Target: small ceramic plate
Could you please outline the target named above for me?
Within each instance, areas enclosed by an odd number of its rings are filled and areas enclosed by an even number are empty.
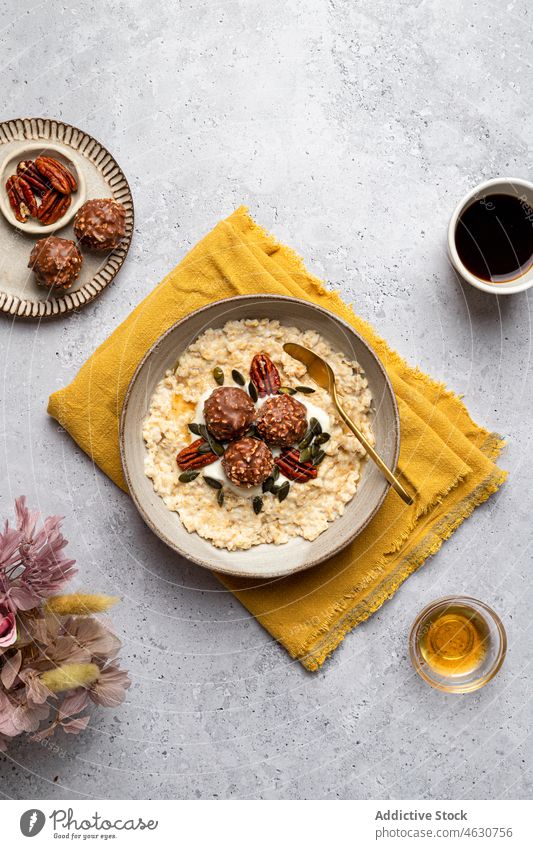
[[[86,183],[83,171],[67,153],[67,148],[49,142],[44,149],[42,143],[33,143],[24,147],[19,147],[4,159],[0,166],[0,210],[8,222],[23,233],[35,235],[39,238],[45,235],[64,228],[71,221],[78,210],[86,200]],[[71,204],[65,215],[53,224],[43,225],[34,218],[30,218],[24,223],[19,222],[16,218],[8,200],[5,184],[9,177],[16,174],[18,164],[23,160],[32,160],[44,153],[57,159],[73,173],[78,185],[77,191],[71,195]]]
[[[120,443],[122,462],[130,493],[141,515],[150,528],[175,551],[208,569],[246,578],[271,578],[285,576],[314,566],[344,548],[366,527],[381,505],[390,487],[372,462],[365,462],[361,481],[355,496],[346,506],[344,514],[338,518],[313,542],[297,537],[282,545],[263,544],[244,551],[229,551],[216,548],[208,541],[184,528],[177,513],[169,511],[144,473],[146,450],[142,435],[142,424],[146,416],[155,387],[167,369],[174,368],[181,354],[206,328],[220,328],[229,320],[270,318],[284,324],[317,331],[337,350],[358,361],[366,374],[373,399],[373,428],[376,440],[376,448],[390,468],[396,468],[400,444],[399,416],[393,391],[385,370],[374,352],[353,328],[328,311],[296,298],[267,295],[250,295],[218,301],[193,313],[170,328],[150,349],[138,367],[127,392],[121,420]]]
[[[57,236],[73,240],[72,216],[86,199],[112,197],[126,208],[126,235],[120,245],[109,254],[82,250],[83,266],[79,277],[70,289],[51,292],[36,285],[33,274],[27,266],[31,251],[37,239],[49,229],[38,224],[38,233],[33,233],[10,216],[10,209],[0,219],[0,311],[10,316],[37,319],[59,316],[77,310],[95,298],[114,279],[126,256],[132,239],[134,219],[133,199],[126,177],[110,153],[95,139],[81,130],[53,119],[32,118],[12,120],[0,123],[0,168],[4,168],[0,188],[5,198],[5,181],[16,169],[16,163],[23,158],[35,159],[39,152],[56,156],[61,155],[77,175],[80,188],[66,217],[51,228]]]

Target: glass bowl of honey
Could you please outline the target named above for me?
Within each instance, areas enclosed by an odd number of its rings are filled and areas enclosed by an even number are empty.
[[[422,610],[413,624],[409,639],[409,649],[412,662],[419,675],[434,688],[451,693],[467,693],[481,688],[497,674],[505,658],[507,642],[504,626],[495,612],[483,602],[467,596],[449,596],[435,601]]]

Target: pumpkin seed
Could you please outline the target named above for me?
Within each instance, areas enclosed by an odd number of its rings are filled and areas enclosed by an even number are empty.
[[[224,449],[223,445],[222,445],[211,437],[209,441],[209,443],[213,451],[216,455],[220,457],[224,454]]]
[[[182,473],[178,478],[180,482],[185,483],[191,482],[196,479],[200,475],[199,471],[189,470]]]
[[[311,417],[309,421],[309,427],[311,431],[312,431],[314,435],[318,435],[322,433],[322,428],[319,421],[314,417]]]
[[[296,394],[296,390],[291,387],[281,386],[278,390],[278,394],[285,394],[292,395]]]
[[[267,493],[267,492],[271,491],[272,488],[274,484],[274,480],[273,476],[270,476],[266,478],[266,479],[262,484],[262,489],[263,493]]]
[[[250,381],[248,385],[248,391],[251,398],[254,402],[254,403],[257,402],[258,398],[258,392],[256,387],[253,381]]]
[[[198,447],[198,453],[203,455],[204,454],[212,453],[210,445],[207,443],[205,443]]]
[[[218,366],[213,369],[213,376],[217,384],[220,386],[224,384],[224,373],[221,367]]]
[[[252,502],[253,510],[256,515],[260,513],[263,507],[263,499],[259,496],[255,496]]]
[[[314,466],[318,466],[323,460],[325,456],[325,452],[324,451],[320,451],[313,457],[312,461]]]
[[[222,507],[224,503],[224,492],[223,488],[222,488],[218,490],[217,495],[217,501],[219,506]]]
[[[304,437],[299,444],[299,449],[302,450],[308,447],[312,441],[314,437],[313,430],[309,429],[304,436]]]
[[[222,488],[222,483],[219,481],[213,478],[206,475],[202,476],[206,484],[212,488],[217,490],[221,490]]]
[[[300,452],[299,461],[302,463],[308,462],[311,458],[312,454],[312,449],[310,448],[305,448]]]
[[[258,435],[257,429],[256,429],[255,425],[251,425],[245,433],[244,436],[245,437],[259,438]]]
[[[290,483],[286,480],[279,488],[277,495],[279,502],[282,502],[288,496],[290,488]]]
[[[316,445],[320,445],[324,444],[330,440],[330,434],[326,432],[324,432],[318,435],[317,435],[314,441],[315,446]]]
[[[262,489],[264,493],[269,492],[274,492],[275,487],[274,485],[280,474],[280,468],[275,464],[271,473],[263,483],[262,485]]]
[[[310,447],[310,452],[311,458],[313,458],[317,456],[320,452],[321,451],[320,446],[316,444],[316,440],[315,440]]]
[[[212,452],[218,456],[222,456],[224,452],[223,446],[216,440],[212,436],[205,425],[199,425],[200,434],[206,441]]]
[[[281,486],[276,484],[272,486],[270,490],[271,494],[275,496],[278,495],[279,492],[281,488]]]
[[[188,424],[188,427],[191,432],[196,435],[199,436],[201,435],[200,426],[199,424],[193,422]]]
[[[231,373],[233,378],[234,382],[241,386],[244,386],[246,381],[242,374],[237,370],[233,369]]]
[[[310,387],[304,386],[296,386],[296,391],[301,393],[304,394],[311,394],[315,393],[316,390]]]

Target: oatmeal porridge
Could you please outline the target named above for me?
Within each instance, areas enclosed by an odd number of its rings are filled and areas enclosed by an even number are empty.
[[[374,440],[370,424],[371,397],[367,381],[358,363],[338,352],[316,331],[281,325],[276,321],[262,319],[230,321],[221,329],[208,329],[183,352],[175,369],[167,372],[156,387],[142,431],[146,446],[145,472],[168,509],[177,513],[186,529],[227,550],[247,549],[262,543],[282,544],[297,536],[313,541],[341,514],[356,492],[365,456],[364,449],[339,419],[329,395],[308,377],[305,366],[284,352],[283,345],[291,341],[309,348],[328,361],[337,376],[340,402],[373,445]]]

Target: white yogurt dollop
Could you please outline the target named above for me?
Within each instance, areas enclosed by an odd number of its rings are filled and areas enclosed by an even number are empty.
[[[214,390],[212,389],[208,389],[201,395],[196,405],[194,422],[201,424],[205,424],[205,420],[203,410],[205,402],[210,396]]]
[[[328,413],[320,407],[305,399],[299,394],[297,399],[306,407],[308,415],[308,420],[312,417],[316,418],[321,426],[323,432],[329,433],[330,431],[331,420]]]
[[[246,498],[253,498],[262,493],[262,488],[260,485],[251,487],[239,486],[233,483],[227,476],[223,468],[221,459],[220,459],[203,468],[202,472],[211,477],[221,482],[225,488],[229,489],[237,495]]]
[[[247,487],[236,485],[229,479],[224,471],[221,459],[216,461],[202,470],[207,476],[219,481],[228,489],[240,497],[251,499],[262,494],[262,486]],[[328,413],[320,407],[309,401],[299,393],[297,399],[306,407],[308,420],[314,416],[320,424],[323,432],[330,432],[331,419]],[[203,409],[205,402],[215,389],[209,389],[200,396],[196,406],[194,421],[199,424],[205,424]],[[276,396],[267,396],[263,398],[259,398],[255,406],[259,410],[268,398]],[[280,473],[276,483],[280,485],[289,479]],[[271,452],[275,458],[280,455],[282,449],[274,447]]]

